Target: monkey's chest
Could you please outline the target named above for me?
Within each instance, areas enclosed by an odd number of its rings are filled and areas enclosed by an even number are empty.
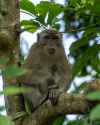
[[[29,80],[30,78],[32,83],[34,80],[34,83],[38,83],[43,82],[43,83],[47,81],[49,80],[47,79],[52,79],[52,82],[54,79],[55,82],[59,82],[60,79],[62,79],[63,73],[61,68],[55,64],[53,64],[46,66],[47,65],[42,66],[44,65],[37,65],[34,67],[32,67],[31,71],[32,69],[32,71],[29,77],[30,77]]]

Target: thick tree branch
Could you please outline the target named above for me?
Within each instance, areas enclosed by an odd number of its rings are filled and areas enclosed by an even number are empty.
[[[62,93],[59,98],[58,104],[54,106],[48,101],[46,102],[37,109],[33,114],[28,117],[25,118],[21,124],[22,125],[47,125],[51,124],[53,120],[57,117],[61,115],[70,114],[83,114],[87,112],[87,110],[88,112],[90,107],[91,109],[91,103],[86,99],[84,95],[73,95],[65,93]]]
[[[30,115],[28,115],[18,118],[17,116],[17,119],[15,121],[15,125],[48,125],[52,123],[55,119],[56,118],[59,116],[67,114],[84,114],[88,112],[89,112],[90,109],[98,103],[99,102],[94,102],[93,100],[93,102],[88,100],[85,95],[79,94],[69,94],[65,92],[63,93],[59,96],[59,97],[57,105],[52,105],[49,100],[48,100],[37,109]],[[20,98],[16,98],[16,97],[12,99],[10,99],[12,105],[10,105],[11,109],[10,110],[10,115],[15,115],[15,114],[24,110],[23,107],[22,101],[20,97],[20,96],[17,95],[17,97],[19,97]],[[91,84],[87,84],[87,88],[86,92],[87,90],[91,91],[90,90],[94,91],[96,90],[100,90],[100,80],[94,80],[96,81],[92,81]]]

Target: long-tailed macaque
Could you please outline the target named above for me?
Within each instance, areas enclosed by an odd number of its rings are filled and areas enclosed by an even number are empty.
[[[28,73],[24,75],[20,78],[20,82],[21,82],[23,86],[30,87],[32,88],[32,91],[29,93],[24,94],[24,95],[29,101],[33,108],[34,109],[40,105],[45,99],[50,99],[52,104],[56,104],[57,102],[58,97],[60,93],[67,90],[69,86],[70,82],[69,83],[71,76],[71,69],[69,64],[68,63],[65,53],[62,43],[62,38],[60,33],[55,30],[45,30],[38,34],[37,44],[36,42],[33,46],[32,46],[27,59],[23,67],[27,69],[28,71]]]

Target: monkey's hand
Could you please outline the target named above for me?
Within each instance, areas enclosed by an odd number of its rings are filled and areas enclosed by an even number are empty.
[[[57,104],[60,93],[58,87],[56,86],[52,88],[49,88],[48,98],[50,99],[52,105],[56,105]]]

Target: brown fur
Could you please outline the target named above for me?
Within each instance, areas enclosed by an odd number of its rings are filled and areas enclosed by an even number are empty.
[[[32,87],[33,91],[25,95],[32,104],[34,108],[41,104],[43,101],[44,100],[48,97],[56,99],[58,97],[58,93],[62,92],[67,90],[69,86],[69,81],[71,77],[71,71],[70,66],[68,63],[62,43],[61,35],[57,31],[53,30],[46,30],[48,31],[44,31],[39,34],[37,43],[36,43],[32,46],[27,59],[26,58],[26,62],[23,67],[25,67],[29,72],[25,75],[20,78],[20,80],[23,85],[30,86]]]

